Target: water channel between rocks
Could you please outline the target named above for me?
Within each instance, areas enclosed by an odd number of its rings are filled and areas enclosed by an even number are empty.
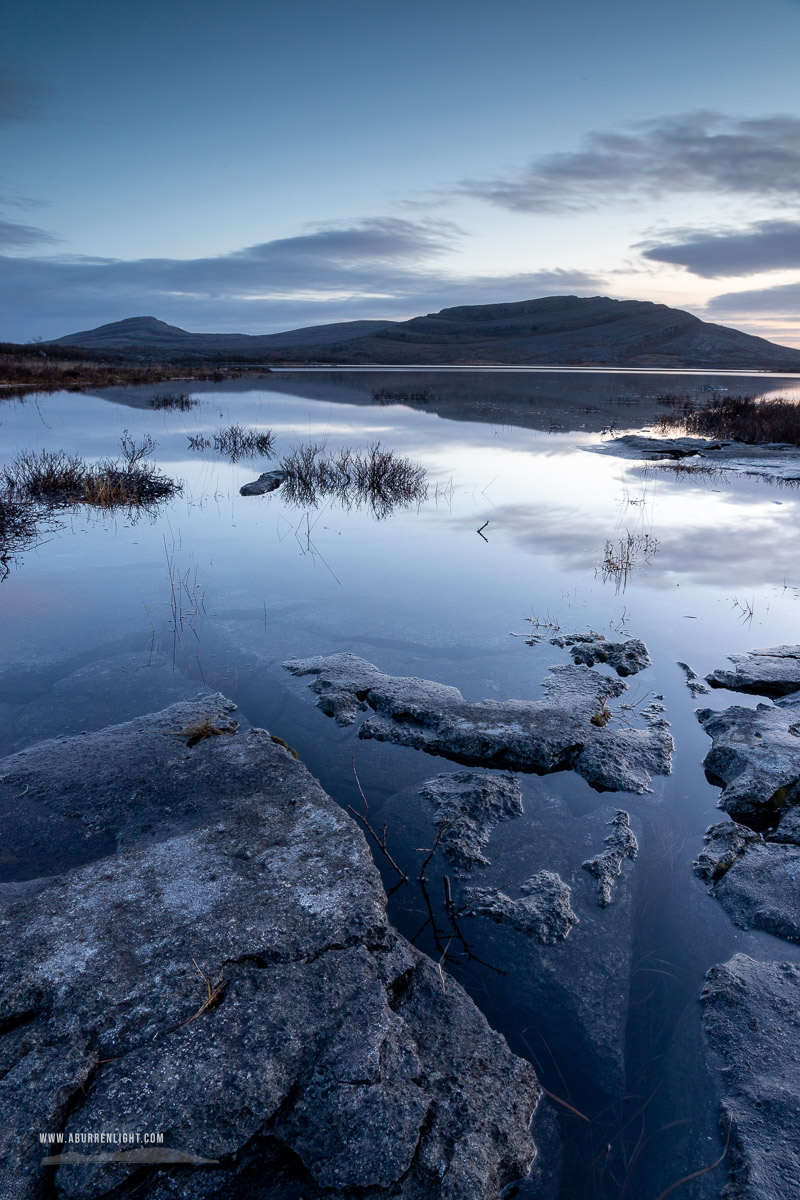
[[[754,395],[799,395],[797,378],[589,373],[277,371],[261,380],[192,386],[196,404],[184,411],[153,409],[151,396],[178,386],[0,399],[0,465],[24,449],[64,449],[91,459],[114,455],[123,430],[156,438],[156,463],[184,489],[151,516],[59,509],[0,584],[0,752],[128,719],[208,688],[234,699],[244,720],[286,740],[339,804],[364,809],[411,881],[390,894],[389,917],[408,938],[427,920],[426,896],[415,881],[436,833],[436,808],[424,784],[453,771],[498,776],[405,746],[357,738],[360,720],[343,727],[319,712],[307,678],[288,674],[284,661],[350,652],[390,676],[413,676],[458,688],[467,700],[538,700],[551,667],[572,662],[551,637],[592,629],[613,640],[643,639],[653,665],[632,677],[613,720],[642,729],[642,708],[660,696],[675,744],[671,775],[653,777],[650,793],[596,791],[574,771],[517,775],[523,811],[497,823],[481,852],[489,862],[458,871],[439,848],[427,871],[428,899],[441,909],[446,874],[459,908],[468,888],[495,889],[513,897],[537,872],[555,872],[568,887],[576,923],[567,936],[545,944],[511,925],[472,915],[458,923],[476,958],[450,968],[515,1052],[533,1061],[564,1139],[562,1196],[650,1199],[719,1158],[718,1095],[702,1064],[699,997],[707,969],[741,951],[757,959],[798,960],[798,949],[769,935],[738,930],[691,871],[707,826],[721,816],[700,764],[710,744],[693,711],[758,701],[722,690],[694,700],[678,661],[704,676],[735,652],[798,640],[800,536],[799,492],[758,479],[671,471],[588,452],[610,429],[650,430],[662,411],[657,397],[711,386]],[[266,458],[231,463],[211,448],[189,450],[188,439],[234,423],[274,431],[278,456],[301,442],[362,448],[376,442],[422,464],[428,473],[428,499],[382,516],[323,500],[315,507],[292,504],[282,493],[242,498],[239,488],[272,465]],[[624,864],[606,908],[598,903],[597,879],[581,865],[601,852],[617,811],[628,812],[639,854]],[[717,1196],[722,1172],[709,1172],[676,1195]],[[631,537],[634,555],[629,572],[608,570],[609,560]],[[416,943],[438,959],[429,925]],[[399,879],[378,852],[388,891]],[[542,1160],[557,1153],[541,1127]]]

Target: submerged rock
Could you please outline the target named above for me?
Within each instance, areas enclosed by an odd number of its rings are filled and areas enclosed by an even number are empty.
[[[475,867],[489,865],[489,860],[482,852],[496,823],[522,815],[522,801],[519,785],[513,776],[480,774],[472,771],[438,775],[424,784],[420,794],[433,802],[437,813],[437,825],[441,833],[440,844],[444,853],[459,874],[469,874]]]
[[[582,864],[584,869],[598,877],[598,891],[600,907],[605,907],[611,903],[611,890],[614,882],[621,874],[623,861],[627,858],[635,859],[638,849],[638,843],[630,827],[629,813],[619,810],[611,822],[612,832],[604,839],[607,849]]]
[[[470,905],[467,916],[486,916],[496,923],[507,923],[521,932],[533,937],[542,944],[547,945],[566,938],[578,919],[570,905],[570,890],[557,874],[543,869],[520,886],[521,898],[514,900],[501,891],[493,889],[467,889],[466,895]]]
[[[704,1009],[703,1023],[709,1066],[721,1085],[720,1133],[727,1150],[728,1184],[723,1193],[727,1200],[787,1200],[800,1194],[800,965],[786,962],[760,962],[738,953],[728,962],[710,969],[702,996]]]
[[[244,496],[263,495],[278,489],[286,478],[286,473],[282,470],[277,469],[272,471],[262,473],[256,481],[243,485],[240,489],[240,494]]]
[[[456,982],[447,978],[388,925],[381,881],[360,831],[296,760],[265,731],[234,729],[231,704],[219,695],[184,704],[96,734],[41,744],[0,763],[6,805],[19,819],[10,882],[1,888],[0,956],[15,967],[0,982],[0,1193],[9,1200],[37,1200],[46,1190],[67,1200],[135,1194],[149,1200],[271,1197],[346,1200],[358,1195],[428,1200],[497,1197],[504,1185],[524,1174],[534,1153],[528,1126],[539,1092],[532,1067],[512,1055]],[[212,1161],[201,1169],[120,1161],[41,1166],[43,1151],[33,1133],[144,1130],[163,1132],[164,1149]],[[32,878],[43,830],[59,820],[78,831],[67,850]],[[224,722],[229,731],[191,741],[186,730]]]
[[[696,873],[702,878],[712,882],[711,893],[722,905],[735,924],[741,928],[761,929],[773,935],[794,942],[800,941],[800,847],[766,839],[746,828],[733,822],[722,822],[709,828],[706,834],[706,847],[694,865]]]
[[[623,682],[580,665],[554,667],[544,684],[544,699],[468,702],[456,688],[423,679],[387,676],[363,659],[344,653],[285,662],[284,667],[296,676],[314,676],[310,688],[318,695],[317,706],[343,726],[354,722],[359,712],[370,713],[359,729],[359,738],[373,738],[419,749],[464,763],[540,773],[572,768],[597,790],[648,791],[652,774],[669,774],[673,743],[663,716],[654,707],[644,713],[647,728],[619,729],[609,725],[607,701],[620,696],[627,688]]]
[[[723,786],[718,806],[756,828],[774,823],[780,810],[796,803],[800,797],[800,713],[790,706],[759,704],[755,709],[734,706],[720,712],[709,709],[697,710],[697,716],[713,745],[703,761],[708,777]]]
[[[592,452],[648,461],[681,460],[682,469],[708,470],[715,467],[724,472],[733,472],[791,482],[800,481],[800,448],[796,445],[785,443],[752,444],[732,441],[688,437],[664,438],[641,435],[623,435],[586,448]]]
[[[710,451],[722,450],[723,442],[695,437],[656,437],[639,434],[627,434],[605,440],[598,446],[589,448],[595,452],[636,459],[655,460],[668,458],[681,459]]]
[[[598,663],[608,664],[622,677],[633,675],[650,666],[651,662],[646,645],[639,639],[629,639],[623,642],[613,642],[594,632],[582,634],[559,635],[550,639],[550,643],[561,648],[569,647],[572,658],[576,664],[583,664],[590,667]]]
[[[800,645],[780,645],[774,647],[757,649],[745,654],[733,654],[728,656],[733,665],[733,669],[717,669],[705,677],[712,688],[723,688],[775,698],[789,696],[800,691]]]
[[[685,675],[687,687],[693,697],[703,694],[708,694],[708,689],[703,682],[701,682],[696,672],[685,662],[679,661],[677,663]]]

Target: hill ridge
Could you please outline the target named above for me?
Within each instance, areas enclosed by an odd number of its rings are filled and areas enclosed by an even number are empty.
[[[55,339],[51,344],[151,358],[220,361],[227,358],[268,363],[329,363],[335,365],[559,365],[800,370],[800,351],[723,325],[707,322],[684,310],[649,301],[566,295],[494,304],[454,306],[403,321],[361,320],[306,327],[273,334],[192,333],[152,317],[133,317]]]

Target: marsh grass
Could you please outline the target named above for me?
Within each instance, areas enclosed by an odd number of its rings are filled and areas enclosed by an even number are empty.
[[[393,390],[386,388],[372,390],[372,402],[379,405],[406,404],[429,404],[432,395],[426,390],[411,391],[403,390]]]
[[[163,393],[151,397],[149,401],[149,407],[158,410],[177,411],[186,412],[197,406],[199,401],[186,393]]]
[[[742,442],[748,444],[783,443],[800,446],[800,405],[789,398],[760,399],[744,396],[714,396],[705,403],[697,404],[689,399],[678,397],[663,397],[659,402],[672,410],[661,417],[656,427],[658,433],[664,435],[683,431],[686,435]]]
[[[155,464],[144,460],[156,449],[156,442],[148,436],[137,443],[126,430],[120,440],[121,455],[117,458],[88,464],[79,456],[61,451],[22,451],[3,470],[3,489],[6,496],[16,502],[35,501],[55,507],[63,507],[84,504],[99,508],[146,507],[170,497],[180,490],[181,485],[161,473]]]
[[[189,448],[198,451],[212,448],[217,452],[225,455],[233,464],[241,459],[253,458],[257,456],[272,457],[275,438],[271,430],[262,431],[249,429],[239,424],[233,424],[210,436],[199,434],[189,436]]]
[[[307,506],[316,506],[321,499],[332,498],[346,508],[367,506],[378,519],[387,516],[398,507],[406,507],[426,500],[428,492],[425,469],[411,460],[375,443],[362,452],[344,447],[329,455],[321,445],[310,443],[295,448],[280,460],[279,467],[285,475],[281,493],[291,502]]]
[[[616,541],[606,540],[603,560],[600,569],[604,580],[614,580],[618,592],[625,589],[629,578],[634,569],[644,563],[649,563],[658,551],[659,541],[650,534],[633,534],[628,532],[625,537]]]
[[[5,492],[0,492],[0,581],[6,578],[10,572],[11,564],[23,551],[34,543],[38,536],[38,528],[36,519],[29,506],[14,499]]]

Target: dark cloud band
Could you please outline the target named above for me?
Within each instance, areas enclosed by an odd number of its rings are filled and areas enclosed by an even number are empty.
[[[716,112],[700,111],[634,123],[621,132],[603,131],[588,133],[580,150],[554,153],[537,159],[511,179],[464,180],[459,191],[518,212],[564,213],[586,211],[626,199],[657,198],[665,194],[704,192],[800,199],[800,119],[787,114],[737,120]]]
[[[743,230],[724,230],[707,232],[685,231],[674,240],[656,244],[644,244],[643,257],[653,261],[669,263],[685,267],[694,274],[706,278],[744,276],[765,271],[800,268],[800,222],[772,220],[756,223]]]

